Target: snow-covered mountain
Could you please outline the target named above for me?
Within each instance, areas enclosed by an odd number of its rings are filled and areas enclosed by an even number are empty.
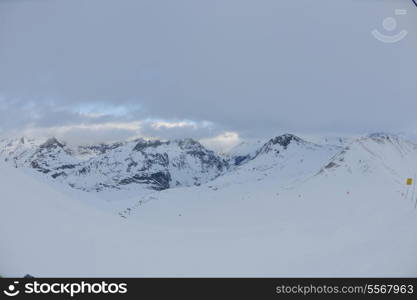
[[[24,166],[24,162],[28,159],[39,146],[40,145],[39,141],[23,137],[19,139],[4,139],[0,140],[0,157],[5,161],[12,163],[15,167],[19,167]]]
[[[119,143],[82,146],[76,148],[68,147],[66,143],[53,138],[43,141],[25,138],[0,141],[0,158],[18,167],[27,167],[38,171],[58,182],[83,191],[151,190],[158,191],[176,187],[198,186],[209,182],[213,188],[232,184],[263,180],[267,178],[282,186],[300,182],[318,173],[330,173],[336,168],[341,167],[350,172],[383,172],[391,174],[398,182],[402,182],[406,172],[410,177],[416,160],[417,146],[394,135],[378,133],[366,137],[355,139],[347,146],[343,147],[326,144],[321,145],[309,142],[291,134],[284,134],[263,142],[241,144],[227,155],[223,156],[207,149],[198,142],[190,139],[167,141],[138,139]]]
[[[177,186],[199,185],[211,180],[224,173],[230,165],[224,158],[205,148],[198,142],[191,139],[168,141],[146,141],[141,139],[133,141],[108,145],[104,144],[79,147],[75,150],[53,137],[42,143],[23,138],[13,140],[3,140],[0,145],[0,156],[3,160],[12,162],[17,167],[29,167],[48,175],[60,182],[67,184],[75,188],[87,191],[100,191],[108,189],[143,188],[148,188],[156,190],[161,190]]]
[[[123,189],[125,186],[140,185],[156,190],[162,190],[172,187],[198,185],[212,180],[226,171],[228,167],[228,163],[215,153],[205,148],[199,143],[191,139],[170,141],[152,141],[138,140],[117,146],[82,163],[80,167],[70,174],[64,176],[64,181],[68,181],[71,186],[91,190],[100,190],[107,188]]]
[[[74,168],[78,161],[74,156],[74,151],[67,147],[65,143],[59,141],[55,138],[51,138],[43,142],[33,139],[23,137],[19,139],[3,140],[0,141],[0,157],[7,161],[12,162],[15,167],[30,167],[45,174],[49,174],[55,178],[60,171],[70,168]]]
[[[268,140],[263,139],[260,139],[256,140],[247,140],[243,141],[234,147],[228,152],[227,151],[226,155],[233,165],[240,165],[255,157],[255,156],[257,152]]]
[[[231,170],[211,183],[214,189],[237,183],[249,183],[253,181],[272,180],[278,185],[282,186],[290,184],[295,181],[301,181],[314,174],[342,149],[341,147],[329,145],[320,145],[309,142],[291,134],[285,134],[272,138],[261,145],[254,151],[252,147],[250,152],[243,156],[239,153],[236,157],[231,156],[231,161],[236,162]]]
[[[280,177],[295,177],[311,173],[320,168],[339,148],[334,146],[322,146],[310,143],[290,134],[285,134],[263,142],[259,141],[254,144],[239,145],[235,150],[226,156],[221,155],[207,149],[198,142],[191,139],[165,141],[140,139],[121,143],[80,146],[74,149],[55,138],[51,138],[43,142],[25,138],[6,140],[2,140],[0,144],[0,158],[13,163],[15,167],[27,167],[32,168],[74,188],[86,191],[121,190],[126,189],[141,189],[164,190],[172,187],[200,185],[209,182],[222,175],[227,175],[231,181],[250,180],[253,176],[258,177],[274,170],[280,170]]]
[[[375,134],[355,140],[345,148],[311,143],[292,135],[279,136],[264,142],[244,164],[225,163],[218,155],[203,148],[196,142],[188,140],[166,142],[142,140],[127,142],[98,153],[89,152],[90,159],[79,159],[73,169],[60,169],[55,159],[75,159],[80,153],[52,140],[47,143],[14,141],[3,144],[8,149],[1,152],[2,158],[8,157],[8,163],[0,162],[0,184],[2,191],[0,206],[0,228],[3,239],[0,250],[8,256],[1,262],[3,275],[18,276],[28,273],[41,276],[262,276],[416,276],[417,218],[416,201],[412,186],[406,186],[406,178],[413,177],[417,169],[417,145],[393,135]],[[142,174],[139,166],[132,167],[132,172],[125,171],[133,159],[144,167],[151,158],[156,160],[150,164],[148,175],[164,170],[173,178],[190,179],[189,174],[200,174],[200,185],[185,181],[189,186],[160,190],[150,189],[148,194],[138,193],[131,199],[122,199],[118,205],[122,211],[110,206],[93,207],[81,197],[70,197],[51,184],[51,175],[59,171],[68,172],[68,176],[58,176],[54,180],[81,178],[77,183],[86,187],[115,178],[119,171],[122,176]],[[69,173],[88,166],[92,169],[84,175]],[[130,185],[150,187],[156,183],[135,182]],[[35,159],[42,168],[34,170],[30,159]],[[177,159],[184,159],[184,169],[179,168]],[[79,192],[92,198],[100,194]],[[30,167],[13,169],[16,164]],[[15,188],[24,183],[25,189]],[[225,165],[222,171],[215,166]],[[169,159],[166,165],[164,152]]]
[[[322,173],[331,174],[337,170],[342,169],[353,176],[365,173],[372,175],[379,176],[383,175],[388,177],[402,185],[404,184],[405,178],[414,177],[417,172],[417,145],[411,142],[405,140],[395,135],[383,133],[376,133],[362,138],[356,139],[333,158],[321,171]]]

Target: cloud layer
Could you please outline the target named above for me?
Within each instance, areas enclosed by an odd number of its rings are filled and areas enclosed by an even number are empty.
[[[416,128],[417,94],[416,76],[417,64],[417,9],[407,0],[396,1],[266,0],[215,0],[211,1],[181,0],[175,1],[149,0],[31,1],[0,1],[0,127],[3,134],[17,132],[60,133],[75,140],[95,139],[110,140],[138,136],[173,138],[189,136],[201,139],[213,139],[223,136],[268,136],[289,131],[305,133],[352,133],[378,131],[402,131]],[[373,38],[370,32],[375,28],[385,33],[381,22],[387,16],[393,16],[398,20],[398,28],[393,34],[403,28],[409,31],[407,38],[396,44],[384,44]],[[405,8],[409,12],[404,16],[393,15],[395,8]]]

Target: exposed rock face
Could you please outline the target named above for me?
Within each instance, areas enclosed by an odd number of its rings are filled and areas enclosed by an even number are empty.
[[[276,154],[278,154],[282,151],[287,149],[290,144],[307,144],[307,142],[294,135],[290,134],[283,134],[285,135],[278,136],[271,139],[265,144],[261,147],[259,151],[257,152],[255,157],[262,154],[273,152]]]
[[[60,176],[66,176],[69,172],[65,170],[70,170],[76,168],[79,164],[78,160],[73,157],[73,153],[70,149],[66,147],[65,143],[60,142],[55,138],[51,138],[41,145],[26,159],[25,164],[30,164],[31,167],[45,174],[50,173],[53,178],[56,178]]]
[[[107,152],[123,145],[123,143],[119,143],[107,144],[100,143],[102,144],[83,146],[79,146],[78,148],[78,152],[81,156],[88,155],[98,155],[103,154]]]

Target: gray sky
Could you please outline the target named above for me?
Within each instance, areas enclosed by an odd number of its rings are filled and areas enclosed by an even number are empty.
[[[11,0],[0,0],[0,134],[56,135],[80,142],[120,140],[134,136],[169,138],[190,137],[223,142],[229,138],[235,141],[240,137],[266,137],[288,132],[304,134],[353,134],[377,131],[417,131],[417,9],[410,0],[256,0]],[[409,35],[397,44],[384,44],[370,34],[374,28],[390,36],[407,29]],[[398,21],[398,28],[389,33],[382,27],[382,20],[391,16]],[[408,9],[407,15],[395,16],[395,8]]]

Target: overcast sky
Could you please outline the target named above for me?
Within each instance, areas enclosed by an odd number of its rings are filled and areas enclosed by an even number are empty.
[[[139,136],[165,138],[190,137],[224,143],[235,142],[241,138],[267,137],[289,132],[300,134],[354,134],[378,131],[401,132],[417,132],[417,8],[408,0],[174,0],[0,0],[0,134],[55,135],[74,141],[85,142],[119,140]],[[374,28],[390,36],[407,29],[409,36],[395,44],[381,43],[370,34]],[[386,17],[396,17],[397,28],[388,33],[381,24]],[[407,14],[396,16],[393,11],[398,8],[407,9]]]

